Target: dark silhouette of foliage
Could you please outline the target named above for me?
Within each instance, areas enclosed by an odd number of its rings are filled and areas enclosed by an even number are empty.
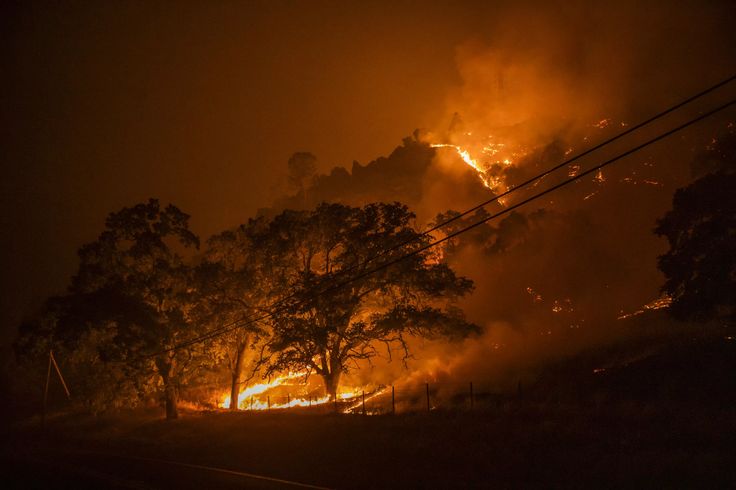
[[[79,252],[80,266],[70,289],[70,304],[75,305],[60,319],[59,326],[68,323],[93,329],[114,327],[114,338],[104,348],[104,358],[125,364],[129,370],[141,376],[140,387],[148,387],[158,384],[149,382],[146,376],[155,375],[163,387],[167,418],[176,418],[178,393],[180,385],[192,369],[203,366],[202,362],[192,362],[196,355],[195,348],[165,351],[197,333],[191,317],[196,292],[192,286],[192,271],[176,249],[199,248],[199,239],[188,228],[189,216],[172,205],[162,208],[157,200],[151,199],[147,202],[110,214],[106,221],[106,227],[97,240],[82,247]],[[159,352],[154,358],[147,356]]]
[[[667,237],[671,249],[659,258],[659,267],[667,279],[661,290],[672,297],[671,312],[676,318],[703,321],[719,318],[733,323],[736,313],[736,150],[736,138],[731,134],[710,145],[696,160],[695,171],[706,169],[712,172],[699,178],[688,186],[677,190],[674,196],[672,210],[657,222],[655,233]]]
[[[301,371],[314,372],[323,377],[328,394],[336,393],[341,374],[361,360],[369,360],[378,354],[380,345],[385,345],[389,357],[397,347],[405,357],[409,355],[406,340],[408,336],[432,337],[439,336],[461,337],[476,331],[477,327],[465,321],[460,310],[452,302],[472,290],[472,281],[455,275],[452,269],[429,251],[422,252],[373,274],[364,275],[347,285],[315,296],[315,291],[325,291],[335,284],[357,276],[429,242],[429,237],[419,235],[411,225],[414,216],[405,205],[377,203],[358,208],[337,204],[323,204],[313,211],[286,211],[273,219],[261,242],[273,253],[291,293],[287,307],[280,310],[273,320],[273,334],[269,344],[272,355],[269,359],[269,371]],[[405,241],[411,244],[383,255],[378,260],[366,261]]]
[[[245,380],[254,375],[253,369],[246,378],[246,366],[256,363],[258,356],[247,356],[268,333],[263,322],[249,322],[252,318],[264,315],[271,300],[271,292],[278,288],[274,281],[278,276],[271,273],[266,267],[273,262],[266,259],[270,250],[259,246],[258,237],[268,222],[263,218],[257,218],[235,229],[226,231],[209,238],[202,262],[197,266],[197,285],[200,296],[196,311],[201,325],[208,325],[208,331],[241,322],[243,326],[213,338],[208,343],[206,348],[215,361],[226,363],[230,377],[230,410],[237,410],[238,393]]]

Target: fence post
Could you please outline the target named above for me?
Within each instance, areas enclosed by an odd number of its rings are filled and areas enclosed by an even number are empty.
[[[312,400],[311,395],[308,396],[309,402],[309,406],[311,409],[312,404]]]
[[[395,388],[393,384],[391,388],[392,390],[392,396],[391,400],[392,408],[392,415],[395,415]]]
[[[365,393],[366,392],[362,391],[362,411],[363,415],[366,415],[365,400]]]
[[[268,411],[270,412],[271,407],[270,396],[269,394],[267,397],[267,401]]]
[[[473,384],[471,380],[469,387],[470,385],[470,407],[472,411],[474,407],[474,397]]]
[[[57,373],[64,389],[68,399],[70,399],[70,392],[62,375],[59,367],[53,354],[53,350],[50,350],[50,358]]]
[[[290,406],[290,393],[287,393],[287,409],[288,409],[292,408]]]
[[[427,411],[430,412],[430,396],[429,383],[426,383],[426,395]]]

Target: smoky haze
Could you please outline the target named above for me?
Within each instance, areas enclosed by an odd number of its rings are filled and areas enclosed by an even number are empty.
[[[508,186],[562,159],[569,149],[576,151],[732,73],[736,50],[734,3],[724,2],[625,2],[605,6],[588,2],[381,4],[356,9],[330,4],[255,3],[246,7],[223,4],[205,6],[152,4],[9,6],[3,27],[8,90],[3,91],[4,160],[3,199],[3,322],[6,341],[11,339],[18,321],[47,295],[63,289],[76,265],[75,248],[96,237],[108,212],[153,196],[175,203],[192,216],[193,227],[203,237],[243,222],[256,213],[311,206],[325,199],[360,204],[377,200],[402,200],[416,210],[420,226],[449,209],[462,210],[493,195],[452,149],[431,149],[427,143],[463,144],[480,156],[489,135],[508,147],[522,148],[510,167],[495,167],[493,173]],[[447,257],[476,282],[476,293],[463,304],[470,318],[485,328],[484,336],[458,344],[424,343],[410,364],[420,378],[483,376],[495,382],[512,363],[528,365],[616,337],[618,312],[632,310],[657,297],[661,278],[654,265],[665,244],[651,233],[655,219],[668,208],[673,190],[690,180],[689,163],[695,151],[727,127],[731,114],[629,159],[597,180],[592,178],[501,221],[494,221],[479,240],[467,240]],[[301,191],[288,187],[287,160],[297,150],[316,154],[318,175]],[[355,376],[387,383],[408,376],[400,364],[377,365]]]
[[[276,208],[311,206],[323,200],[337,200],[352,204],[394,199],[406,202],[418,213],[418,223],[423,227],[439,213],[452,209],[461,211],[540,172],[731,74],[735,40],[724,22],[734,10],[716,5],[681,5],[670,13],[668,5],[651,3],[644,6],[593,7],[580,4],[544,8],[525,6],[509,8],[490,22],[487,35],[458,45],[456,59],[461,81],[444,97],[445,112],[434,127],[417,130],[387,157],[318,175],[307,191],[276,201]],[[633,322],[617,319],[659,298],[663,278],[656,268],[657,256],[665,252],[667,244],[652,233],[654,222],[668,210],[674,190],[692,180],[691,160],[716,138],[733,131],[734,111],[647,149],[620,163],[462,237],[447,254],[450,261],[477,284],[475,293],[462,304],[471,319],[485,328],[482,337],[458,343],[422,342],[415,346],[417,354],[407,365],[374,363],[355,375],[360,383],[417,383],[427,381],[480,381],[498,389],[507,389],[536,365],[600,345],[651,333]],[[627,140],[574,163],[519,195],[527,196],[627,149],[735,94],[733,87],[716,96],[709,97]],[[451,148],[432,149],[431,144],[453,144],[465,149],[501,184],[492,190],[485,188],[476,172]],[[483,152],[483,147],[501,144],[498,156]],[[492,213],[504,209],[494,203],[486,208]],[[522,199],[515,196],[505,199],[507,206]],[[510,155],[511,164],[496,163]]]

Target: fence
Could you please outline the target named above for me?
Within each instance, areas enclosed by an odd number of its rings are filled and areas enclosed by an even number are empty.
[[[493,392],[490,386],[477,385],[471,382],[465,383],[439,382],[408,386],[386,386],[370,391],[333,396],[294,394],[289,393],[285,395],[267,394],[255,395],[243,401],[240,408],[247,411],[272,411],[308,413],[336,413],[374,415],[444,411],[466,411],[500,409],[512,404],[518,404],[521,400],[521,384],[515,394]]]

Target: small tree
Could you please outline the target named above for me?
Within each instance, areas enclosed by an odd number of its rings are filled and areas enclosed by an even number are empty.
[[[657,222],[655,233],[668,239],[670,250],[659,258],[658,265],[667,278],[662,290],[672,297],[671,311],[676,318],[703,321],[720,318],[733,323],[736,313],[736,146],[736,137],[729,135],[711,147],[696,159],[696,167],[713,172],[700,177],[688,186],[677,190],[673,200],[673,209]]]
[[[409,335],[427,337],[442,335],[459,337],[477,331],[477,327],[466,322],[453,301],[471,291],[472,281],[457,276],[447,264],[431,260],[428,252],[422,252],[379,271],[358,278],[346,285],[315,296],[315,291],[325,291],[335,284],[360,275],[383,263],[428,243],[429,237],[420,235],[410,225],[415,216],[403,205],[377,203],[358,208],[335,204],[323,204],[311,212],[286,211],[274,219],[261,242],[273,252],[282,269],[292,295],[286,307],[278,309],[274,319],[269,368],[270,372],[285,370],[313,372],[322,377],[328,394],[336,394],[341,375],[360,360],[369,360],[378,354],[378,347],[384,344],[390,357],[393,348],[400,348],[405,360],[409,353],[406,340]],[[391,248],[406,242],[411,244],[386,253]]]
[[[202,263],[198,267],[198,285],[200,293],[200,302],[198,306],[198,316],[213,329],[225,326],[226,332],[213,338],[206,347],[217,362],[221,357],[226,360],[230,377],[230,410],[237,410],[239,393],[247,363],[248,351],[267,334],[267,325],[251,320],[266,313],[271,291],[275,286],[275,276],[264,267],[269,262],[263,259],[269,252],[266,248],[257,246],[256,238],[266,224],[265,218],[258,218],[233,230],[226,231],[209,238]],[[233,329],[228,328],[239,323],[243,325]]]
[[[106,348],[106,356],[110,359],[123,362],[132,370],[144,374],[139,383],[141,390],[152,385],[146,380],[149,374],[155,375],[163,388],[167,419],[176,418],[179,386],[191,370],[201,367],[193,349],[173,349],[177,344],[192,337],[196,332],[190,313],[194,303],[192,283],[192,272],[177,249],[198,248],[200,240],[188,229],[189,216],[172,205],[162,208],[157,200],[151,199],[147,202],[110,214],[106,221],[105,229],[96,241],[83,246],[79,251],[80,261],[79,271],[73,279],[70,291],[76,303],[84,306],[75,309],[77,324],[85,324],[91,328],[99,328],[113,324],[115,329],[113,340]],[[147,357],[152,353],[158,353],[153,357]]]

